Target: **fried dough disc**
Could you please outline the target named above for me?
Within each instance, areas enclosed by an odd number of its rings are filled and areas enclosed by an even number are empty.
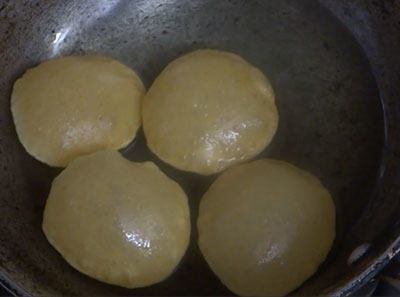
[[[295,289],[314,273],[327,256],[335,236],[335,207],[330,195],[318,179],[309,173],[285,162],[274,160],[263,159],[229,169],[216,180],[201,200],[198,220],[199,238],[199,245],[203,255],[213,271],[227,287],[238,295],[247,296],[283,296]]]
[[[44,212],[43,229],[48,240],[74,268],[94,278],[104,282],[130,288],[147,286],[161,281],[171,274],[183,256],[189,243],[190,229],[189,211],[187,198],[180,186],[165,175],[152,162],[134,163],[124,158],[116,151],[101,151],[75,159],[53,182]]]
[[[198,50],[181,57],[171,62],[156,79],[144,98],[142,110],[144,132],[150,149],[162,160],[181,170],[189,171],[206,175],[219,172],[232,165],[250,159],[262,151],[271,141],[276,131],[278,122],[278,114],[274,101],[274,94],[268,79],[256,68],[238,56],[231,53],[215,50]]]
[[[27,71],[21,78],[16,81],[11,98],[11,108],[17,132],[20,140],[28,153],[41,161],[50,165],[64,167],[72,160],[78,156],[104,149],[118,149],[123,147],[133,140],[141,123],[140,110],[140,102],[145,90],[141,81],[134,71],[117,61],[103,56],[70,56],[47,61]]]

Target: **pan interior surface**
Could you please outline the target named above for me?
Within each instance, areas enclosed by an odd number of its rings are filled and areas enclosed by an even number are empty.
[[[142,131],[122,154],[134,161],[152,160],[168,175],[181,185],[189,197],[192,223],[191,243],[183,260],[174,273],[163,282],[146,288],[130,290],[97,282],[81,274],[68,265],[46,240],[41,229],[42,213],[52,180],[60,171],[36,161],[25,152],[16,135],[9,108],[9,100],[14,80],[27,69],[45,60],[64,55],[101,54],[113,57],[132,67],[141,77],[147,87],[170,61],[187,52],[201,48],[214,48],[234,52],[262,70],[270,79],[275,91],[280,120],[278,131],[272,143],[260,156],[288,161],[318,176],[331,193],[335,201],[338,216],[337,237],[331,254],[315,276],[299,289],[298,294],[317,294],[333,285],[347,270],[348,252],[362,242],[363,238],[354,238],[354,242],[345,241],[346,233],[361,217],[371,202],[380,174],[385,125],[379,90],[369,62],[361,47],[348,29],[326,8],[316,1],[307,0],[231,1],[204,1],[146,0],[129,1],[88,0],[84,1],[9,1],[1,11],[0,42],[0,156],[0,275],[14,283],[18,291],[36,295],[231,295],[213,274],[202,257],[197,244],[197,231],[195,227],[199,200],[216,176],[201,176],[176,170],[161,161],[148,150]]]

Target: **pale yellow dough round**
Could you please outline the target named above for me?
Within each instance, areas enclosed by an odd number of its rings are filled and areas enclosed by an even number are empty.
[[[48,240],[74,268],[91,277],[107,283],[129,288],[141,287],[160,282],[171,274],[182,258],[188,246],[190,233],[189,211],[187,198],[180,186],[165,175],[152,162],[134,163],[124,158],[116,151],[100,151],[74,160],[68,166],[54,181],[46,204],[42,227]]]
[[[309,173],[285,162],[275,160],[263,159],[229,169],[217,178],[201,200],[198,220],[199,244],[201,251],[212,270],[231,291],[242,296],[284,296],[296,288],[312,275],[327,256],[335,236],[335,207],[330,195],[318,179]]]
[[[275,105],[273,90],[268,80],[262,72],[235,54],[216,50],[198,50],[181,57],[170,63],[156,79],[144,98],[142,109],[144,131],[149,148],[160,158],[164,161],[179,169],[207,175],[219,172],[234,164],[248,160],[260,153],[271,141],[276,131],[278,123],[278,113]]]
[[[72,160],[78,156],[104,149],[118,149],[123,147],[133,140],[141,123],[140,104],[145,91],[142,82],[133,70],[113,59],[101,56],[69,56],[48,61],[28,70],[22,77],[15,82],[11,98],[11,108],[17,132],[20,140],[27,152],[39,160],[52,166],[64,167]]]

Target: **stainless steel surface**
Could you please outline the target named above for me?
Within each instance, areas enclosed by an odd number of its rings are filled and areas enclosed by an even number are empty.
[[[236,53],[263,70],[270,79],[275,90],[281,119],[278,132],[271,146],[261,155],[287,160],[319,176],[334,196],[338,214],[338,236],[332,253],[315,277],[306,283],[297,293],[311,295],[326,293],[347,295],[371,278],[387,260],[397,252],[400,226],[395,224],[399,209],[398,157],[400,152],[399,104],[398,99],[400,80],[400,42],[398,38],[400,8],[396,1],[383,1],[384,8],[363,1],[327,0],[212,1],[144,0],[26,1],[22,0],[8,1],[0,0],[0,212],[0,276],[21,294],[46,295],[226,295],[231,293],[217,280],[198,251],[196,229],[193,223],[191,244],[185,258],[172,276],[162,283],[144,289],[128,290],[100,283],[81,274],[69,266],[44,238],[41,228],[42,211],[52,179],[61,170],[47,167],[25,153],[16,136],[9,108],[9,98],[14,80],[28,68],[48,59],[62,55],[99,53],[115,57],[135,69],[148,87],[160,71],[173,59],[184,53],[199,48],[218,48]],[[153,160],[171,177],[181,184],[190,198],[192,221],[196,219],[199,199],[214,178],[180,172],[159,161],[146,147],[144,138],[142,134],[123,152],[131,160]],[[348,267],[347,260],[352,251],[362,243],[371,243],[371,248],[361,260]]]

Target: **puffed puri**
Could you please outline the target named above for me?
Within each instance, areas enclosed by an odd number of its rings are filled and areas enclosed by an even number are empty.
[[[179,263],[189,245],[190,229],[189,209],[187,197],[181,187],[161,172],[153,162],[135,163],[124,158],[116,151],[100,151],[75,159],[54,181],[45,207],[42,228],[48,240],[70,265],[86,275],[103,282],[128,288],[144,287],[162,281],[172,273]]]
[[[145,91],[143,84],[137,74],[131,69],[118,61],[108,57],[100,56],[68,56],[46,61],[26,71],[24,75],[15,82],[11,98],[11,110],[19,139],[27,152],[39,160],[51,166],[64,167],[76,157],[99,150],[123,148],[133,140],[141,123],[140,104]]]
[[[236,166],[222,173],[201,199],[197,224],[199,232],[199,244],[201,252],[212,270],[231,291],[242,296],[284,296],[298,287],[314,273],[329,253],[335,234],[335,206],[328,191],[317,178],[309,173],[286,162],[268,159],[262,159],[250,163]]]
[[[219,50],[198,50],[178,58],[170,63],[156,79],[143,99],[142,111],[143,127],[148,146],[160,159],[181,170],[207,175],[220,172],[233,165],[249,160],[261,152],[271,141],[277,129],[279,116],[275,103],[274,93],[269,81],[261,71],[237,55]]]

